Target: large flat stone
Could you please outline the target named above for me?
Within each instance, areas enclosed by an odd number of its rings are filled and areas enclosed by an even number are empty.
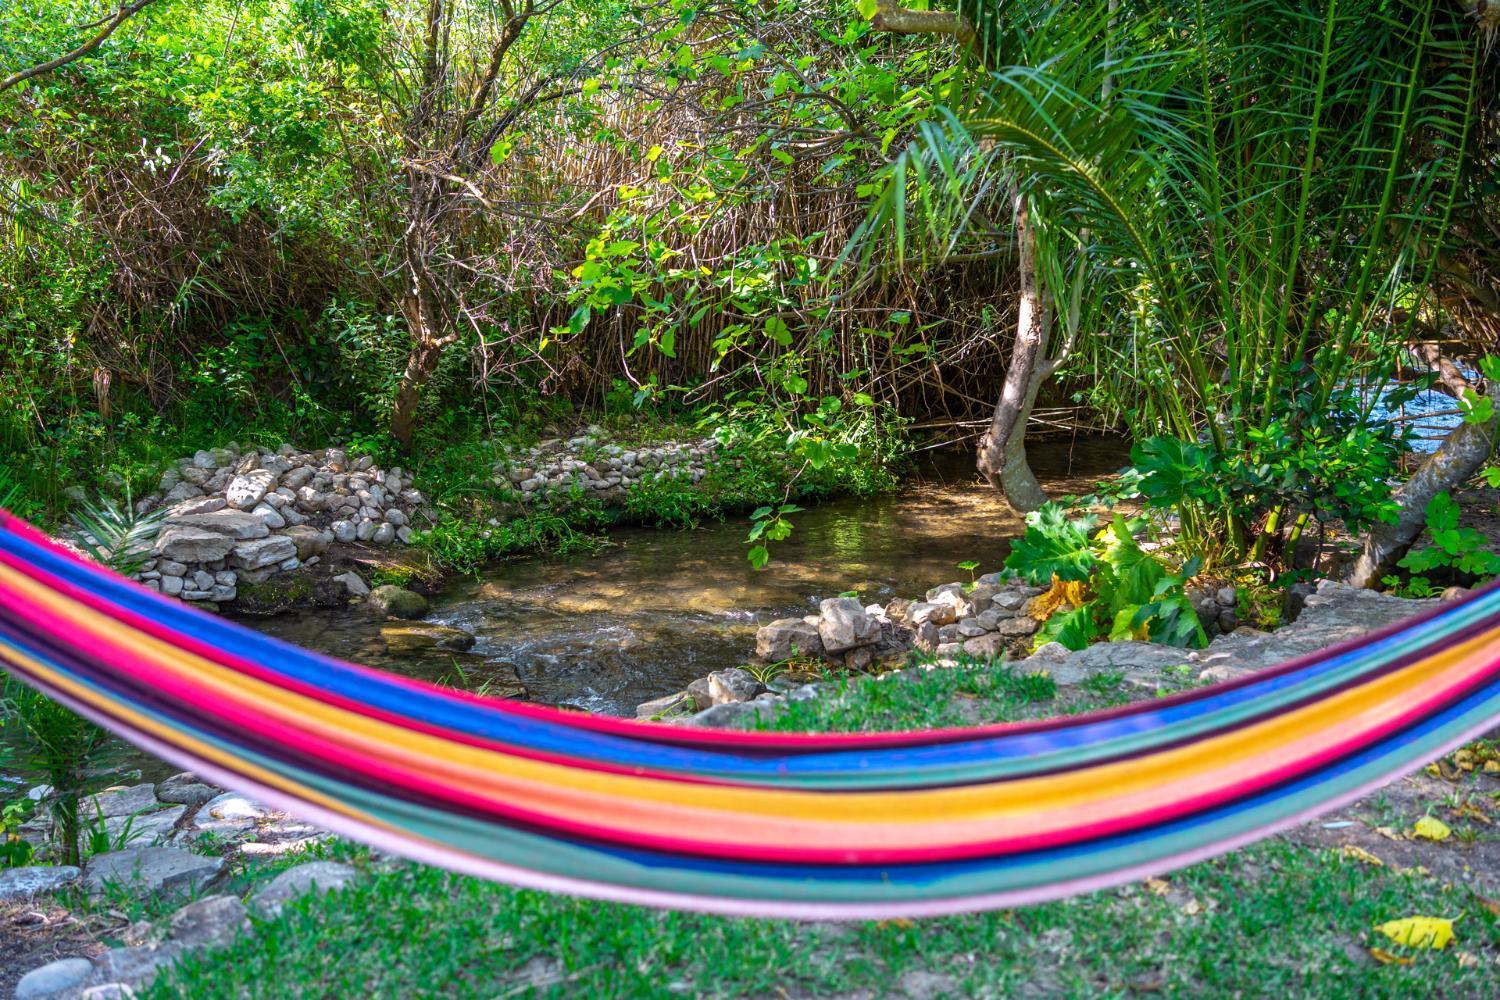
[[[80,811],[86,818],[91,819],[97,816],[112,817],[127,816],[155,808],[158,803],[153,785],[146,783],[133,786],[105,791],[97,794],[83,804]]]
[[[187,810],[186,805],[178,805],[141,815],[108,817],[103,823],[112,843],[123,840],[123,846],[147,846],[168,840],[177,823]]]
[[[18,1000],[39,1000],[55,996],[65,991],[76,990],[85,984],[94,972],[94,964],[87,959],[74,957],[58,960],[30,971],[17,983],[14,996]]]
[[[303,864],[284,871],[251,897],[250,905],[257,913],[268,917],[275,916],[288,902],[311,892],[324,893],[344,887],[359,874],[352,866],[334,862],[320,861]]]
[[[188,527],[215,532],[237,540],[251,540],[266,537],[271,532],[263,518],[236,510],[222,509],[215,511],[174,516],[167,521],[168,525]]]
[[[209,801],[221,794],[222,790],[213,786],[199,781],[196,776],[189,772],[182,772],[163,781],[156,786],[156,793],[159,800],[163,802],[188,805],[199,805]]]
[[[242,542],[234,546],[232,562],[234,566],[248,570],[254,570],[272,566],[297,556],[297,548],[292,539],[279,535]]]
[[[212,562],[227,557],[236,544],[234,539],[225,535],[199,528],[182,526],[168,528],[161,533],[156,543],[156,551],[160,556],[182,563],[193,563]]]
[[[236,896],[221,894],[207,897],[183,907],[170,917],[169,940],[188,948],[211,947],[223,947],[233,942],[237,936],[249,930],[250,924],[245,904]]]
[[[0,901],[17,901],[28,900],[39,894],[51,893],[60,890],[78,879],[81,873],[79,868],[71,866],[31,866],[25,867],[0,869]]]
[[[109,885],[126,886],[139,893],[188,894],[197,891],[218,877],[224,871],[225,861],[218,857],[207,857],[170,847],[133,847],[93,856],[88,863],[83,882],[91,893],[99,894]]]

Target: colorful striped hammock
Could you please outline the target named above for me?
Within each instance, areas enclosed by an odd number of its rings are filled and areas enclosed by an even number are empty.
[[[298,649],[152,593],[73,555],[0,510],[0,665],[151,754],[334,831],[413,859],[519,885],[636,903],[739,914],[802,918],[880,918],[928,915],[1024,904],[1119,884],[1215,856],[1348,802],[1500,724],[1500,589],[1493,588],[1364,638],[1239,680],[1105,712],[1029,723],[885,734],[817,735],[711,731],[571,713],[430,686]]]

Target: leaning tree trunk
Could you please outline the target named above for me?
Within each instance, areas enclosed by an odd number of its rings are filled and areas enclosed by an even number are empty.
[[[451,317],[445,308],[439,281],[432,269],[432,262],[438,258],[441,244],[436,231],[441,195],[432,178],[411,170],[409,177],[411,192],[408,206],[409,218],[403,241],[404,276],[408,286],[401,300],[401,309],[413,344],[393,403],[390,426],[391,434],[404,450],[411,446],[423,392],[437,370],[446,347],[456,339],[456,334],[448,329]]]
[[[1048,500],[1028,462],[1025,445],[1027,422],[1041,383],[1051,330],[1052,306],[1037,278],[1035,233],[1024,196],[1017,196],[1016,227],[1019,249],[1020,294],[1016,334],[1003,387],[988,427],[978,446],[977,466],[993,489],[999,490],[1012,508],[1022,513],[1039,508]]]
[[[1394,495],[1400,507],[1396,523],[1378,523],[1366,537],[1362,551],[1347,579],[1348,584],[1371,588],[1395,568],[1397,562],[1411,547],[1424,530],[1427,505],[1439,493],[1457,488],[1477,474],[1495,450],[1497,435],[1500,430],[1500,414],[1486,423],[1465,423],[1453,430],[1435,451]],[[1489,382],[1486,393],[1500,412],[1500,378]]]

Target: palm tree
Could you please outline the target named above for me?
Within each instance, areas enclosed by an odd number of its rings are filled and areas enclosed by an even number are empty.
[[[1241,445],[1278,415],[1292,370],[1311,365],[1323,400],[1352,378],[1380,375],[1410,332],[1400,319],[1429,287],[1433,260],[1451,219],[1455,176],[1466,144],[1481,60],[1459,9],[1436,0],[1242,0],[1221,5],[1142,2],[1120,5],[1007,4],[996,48],[1006,56],[896,162],[864,234],[903,246],[951,247],[1005,195],[1015,200],[1017,220],[1034,229],[1039,301],[1060,298],[1061,338],[1039,337],[1022,413],[1044,378],[1070,363],[1094,380],[1094,399],[1139,435],[1165,433],[1225,450]],[[1222,511],[1218,528],[1240,544],[1246,527]]]

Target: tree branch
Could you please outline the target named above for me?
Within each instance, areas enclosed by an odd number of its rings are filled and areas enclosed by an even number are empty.
[[[877,0],[876,11],[871,20],[872,28],[877,31],[899,34],[944,34],[952,36],[963,48],[973,51],[977,57],[977,35],[973,23],[961,13],[940,11],[920,11],[901,7],[892,0]]]
[[[16,72],[0,81],[0,94],[29,80],[56,70],[88,55],[96,49],[105,41],[128,19],[158,0],[137,0],[128,4],[123,1],[113,16],[103,22],[99,31],[80,47],[51,60]]]

